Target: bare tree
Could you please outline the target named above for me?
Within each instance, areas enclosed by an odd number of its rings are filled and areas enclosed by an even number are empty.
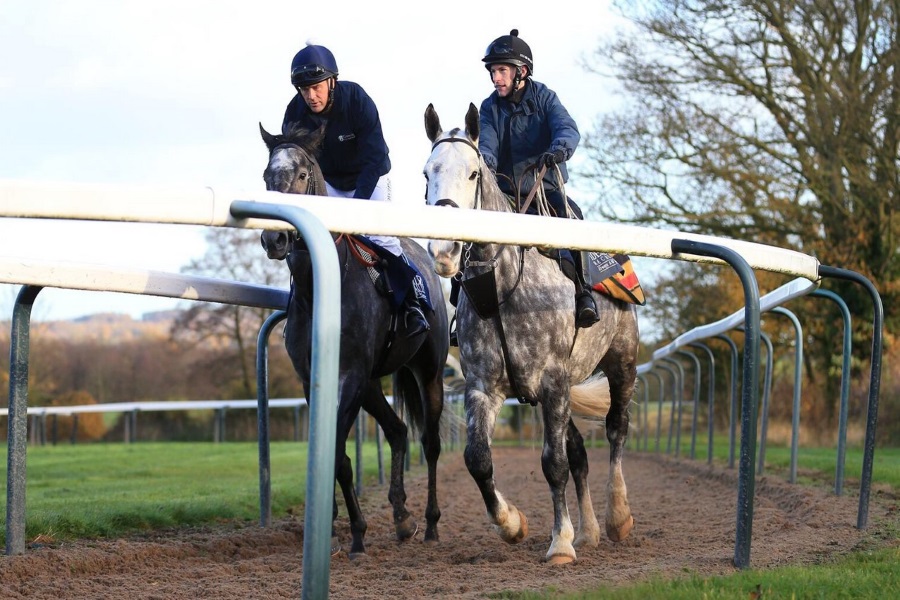
[[[597,188],[597,203],[587,208],[608,219],[761,242],[792,248],[817,257],[822,263],[858,271],[874,282],[882,296],[889,331],[900,321],[900,264],[897,260],[896,211],[900,197],[900,83],[898,33],[900,26],[899,0],[751,0],[740,2],[705,0],[657,0],[614,4],[628,24],[586,61],[587,70],[610,77],[622,85],[623,108],[600,118],[583,143],[591,159],[584,173]],[[689,295],[695,287],[702,294],[704,310],[684,301],[648,311],[670,327],[700,325],[713,314],[727,314],[723,301],[727,270],[717,271],[713,283],[689,267],[676,265],[661,280],[658,293]],[[803,302],[805,332],[819,341],[807,355],[807,374],[830,373],[826,386],[830,396],[837,382],[831,340],[840,339],[841,324],[829,302]],[[855,315],[871,315],[872,304],[860,286],[830,279],[827,285],[841,294]],[[871,319],[853,319],[859,342],[871,339]],[[854,343],[854,352],[867,353],[869,344]]]
[[[220,350],[214,358],[207,352],[201,353],[202,359],[194,366],[207,373],[218,373],[224,389],[228,390],[228,381],[234,381],[227,393],[242,397],[252,397],[255,393],[255,370],[254,361],[257,335],[261,326],[272,311],[268,309],[209,303],[195,303],[175,320],[170,334],[175,338],[202,342],[206,348],[213,347]],[[279,286],[288,289],[289,275],[285,264],[267,259],[260,244],[258,231],[226,228],[211,228],[206,235],[208,247],[203,259],[195,259],[183,268],[183,272],[263,285]]]
[[[895,210],[898,205],[898,142],[900,138],[900,82],[898,36],[900,5],[896,0],[826,0],[785,2],[766,0],[727,3],[709,0],[662,0],[650,2],[621,2],[616,5],[633,26],[600,48],[587,68],[617,77],[628,97],[625,109],[601,119],[584,143],[593,161],[587,173],[599,187],[602,200],[592,207],[607,218],[788,246],[818,257],[822,262],[859,271],[878,283],[892,318],[900,312],[892,298],[897,295],[898,272]]]

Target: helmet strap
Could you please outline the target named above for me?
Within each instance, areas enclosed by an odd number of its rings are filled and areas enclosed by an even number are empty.
[[[511,95],[515,94],[519,90],[519,85],[523,79],[522,72],[522,68],[516,65],[515,74],[512,84],[512,90]]]
[[[334,76],[328,79],[328,99],[325,107],[322,112],[326,113],[330,111],[333,105],[334,101],[334,90],[336,83],[337,76]]]

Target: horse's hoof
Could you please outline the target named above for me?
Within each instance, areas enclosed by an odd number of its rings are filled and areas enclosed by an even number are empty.
[[[365,561],[369,559],[368,553],[363,552],[352,552],[348,554],[350,560],[355,562],[360,561]]]
[[[517,509],[515,509],[519,517],[519,529],[514,535],[504,535],[503,530],[498,528],[502,539],[511,545],[517,544],[527,537],[528,531],[528,524],[526,516],[522,512]]]
[[[435,543],[439,541],[438,529],[436,525],[432,525],[425,528],[426,529],[424,538],[424,542],[429,543]]]
[[[330,549],[332,558],[335,556],[341,551],[341,547],[340,543],[336,537],[332,537],[331,542],[331,549]]]
[[[633,516],[629,516],[629,519],[622,525],[617,528],[607,524],[606,528],[607,534],[610,540],[616,542],[622,541],[628,537],[635,524]]]
[[[593,548],[599,546],[600,537],[599,534],[599,527],[592,535],[579,535],[573,543],[574,548],[589,547]]]
[[[412,539],[416,534],[418,530],[418,525],[413,519],[407,519],[407,520],[396,525],[396,533],[398,541],[403,542]]]
[[[553,566],[573,563],[575,561],[575,557],[561,554],[556,554],[545,559],[546,563]]]

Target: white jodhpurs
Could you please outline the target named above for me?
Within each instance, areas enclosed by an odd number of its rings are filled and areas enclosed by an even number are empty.
[[[402,249],[398,238],[394,236],[376,235],[367,235],[368,238],[396,256],[402,255]],[[392,200],[391,191],[391,183],[388,174],[380,177],[372,194],[371,200],[389,202]],[[350,198],[354,196],[355,190],[345,191],[336,189],[326,182],[327,196]]]

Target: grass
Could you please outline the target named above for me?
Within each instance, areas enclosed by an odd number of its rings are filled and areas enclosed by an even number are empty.
[[[800,446],[797,453],[798,483],[834,485],[837,460],[837,448],[813,448]],[[886,484],[895,490],[900,490],[900,448],[877,448],[874,453],[873,470],[873,483]],[[766,446],[764,474],[788,477],[791,457],[789,447],[769,442]],[[844,479],[845,489],[849,487],[857,488],[861,477],[863,461],[863,448],[851,447],[845,450]],[[727,465],[729,449],[727,436],[718,435],[714,436],[713,461],[720,465]],[[707,446],[708,438],[705,431],[697,434],[694,459],[705,463],[708,457]],[[690,457],[691,438],[689,432],[682,432],[679,456],[686,458]],[[652,430],[648,444],[648,452],[655,452],[655,435]],[[666,453],[667,439],[664,434],[660,441],[660,452]],[[740,439],[735,444],[735,469],[740,453]],[[632,452],[637,446],[637,439],[630,441]],[[672,455],[676,447],[673,438]]]
[[[789,599],[884,599],[896,597],[900,587],[900,551],[896,548],[870,552],[856,553],[832,564],[796,567],[792,566],[768,570],[747,570],[725,577],[700,578],[694,575],[675,580],[656,579],[626,587],[600,587],[592,591],[573,594],[561,594],[553,589],[536,593],[508,593],[491,596],[513,600],[541,600],[551,598],[555,600],[593,600],[597,599],[638,600],[649,598],[663,598],[667,600],[784,598]]]
[[[61,445],[57,446],[29,447],[27,456],[26,535],[27,540],[62,541],[80,538],[115,537],[138,531],[168,527],[206,524],[226,520],[259,520],[258,452],[256,443],[167,443]],[[273,442],[270,451],[271,459],[273,516],[285,515],[289,509],[303,504],[306,484],[307,445],[293,442]],[[364,480],[369,482],[377,480],[376,446],[364,443]],[[7,497],[4,493],[0,506],[5,514]],[[354,457],[354,446],[351,442],[347,451]],[[6,461],[4,456],[2,475],[6,479]],[[0,533],[0,541],[5,545],[4,528]],[[390,451],[385,450],[385,460],[389,461]]]

